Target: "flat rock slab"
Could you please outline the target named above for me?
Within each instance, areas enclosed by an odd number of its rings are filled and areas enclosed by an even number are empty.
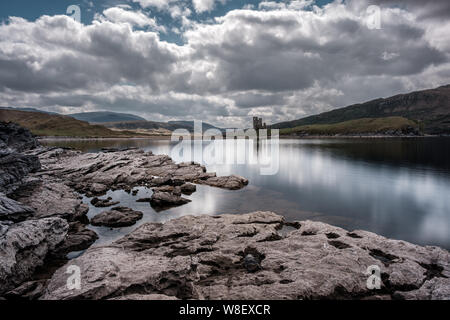
[[[388,239],[366,231],[349,231],[319,222],[305,221],[288,224],[296,228],[285,236],[280,230],[285,224],[283,217],[270,212],[256,212],[244,215],[186,216],[163,223],[146,223],[127,236],[109,245],[87,249],[86,254],[68,262],[81,268],[81,290],[68,290],[66,286],[67,277],[66,266],[57,271],[52,277],[42,299],[143,299],[154,294],[181,299],[367,299],[379,298],[450,299],[450,288],[447,281],[450,276],[450,255],[448,251],[435,247],[422,247],[402,241]],[[375,265],[380,268],[382,282],[380,290],[369,289],[367,268]]]
[[[209,177],[206,179],[198,179],[193,181],[196,183],[201,184],[205,184],[211,186],[227,189],[232,190],[236,190],[241,189],[249,183],[248,180],[240,176],[234,175],[230,175],[232,176],[216,177]]]
[[[108,211],[103,212],[97,215],[91,219],[91,224],[95,226],[104,226],[113,228],[117,228],[131,226],[135,224],[139,220],[143,218],[143,213],[139,211],[135,211],[129,208],[125,207],[116,207]]]

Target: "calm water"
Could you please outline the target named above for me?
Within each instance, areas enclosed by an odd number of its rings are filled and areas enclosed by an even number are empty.
[[[101,235],[98,244],[109,242],[133,230],[143,223],[150,221],[163,221],[185,215],[215,214],[228,213],[239,214],[258,210],[273,211],[285,216],[289,220],[317,220],[336,225],[350,230],[359,229],[369,230],[391,238],[404,240],[419,244],[436,245],[450,249],[450,138],[420,138],[416,139],[328,139],[306,140],[281,140],[279,149],[280,155],[280,167],[277,175],[267,176],[260,175],[260,167],[247,162],[243,164],[207,166],[208,171],[216,171],[218,175],[239,174],[251,180],[249,186],[240,191],[228,191],[200,185],[195,193],[187,198],[194,200],[187,205],[157,213],[148,204],[135,202],[136,198],[150,196],[152,191],[141,187],[136,197],[121,191],[109,192],[109,196],[120,201],[124,205],[144,212],[144,219],[132,227],[115,230],[91,227]],[[173,145],[167,140],[103,140],[99,141],[46,141],[47,145],[71,147],[95,153],[104,147],[138,147],[156,154],[170,154]],[[92,207],[89,213],[90,218],[103,210]]]

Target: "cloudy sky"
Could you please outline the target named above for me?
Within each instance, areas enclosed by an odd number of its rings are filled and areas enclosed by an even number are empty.
[[[196,119],[227,127],[248,126],[253,115],[262,116],[269,123],[295,119],[355,103],[405,92],[450,84],[450,0],[423,1],[419,0],[275,1],[241,0],[64,0],[52,1],[16,0],[0,2],[0,106],[31,107],[64,113],[104,110],[133,113],[155,121],[182,119]],[[77,21],[66,9],[71,5],[79,5],[81,21]],[[377,13],[374,6],[380,8],[380,29],[376,22]]]

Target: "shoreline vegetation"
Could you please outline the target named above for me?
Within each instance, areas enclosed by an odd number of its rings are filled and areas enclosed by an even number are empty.
[[[0,117],[1,121],[16,123],[26,128],[41,140],[57,140],[78,139],[82,140],[121,139],[170,139],[173,131],[165,129],[146,129],[132,127],[143,121],[130,123],[131,129],[122,129],[104,126],[103,124],[92,124],[66,116],[29,111],[21,111],[9,109],[0,109]],[[447,136],[443,134],[434,134],[426,133],[423,122],[408,119],[403,117],[393,116],[395,117],[371,118],[363,118],[328,124],[321,124],[303,125],[290,128],[279,128],[279,135],[280,139],[287,138],[383,138],[416,137],[436,137]],[[221,129],[224,137],[228,136],[226,130]],[[271,137],[271,126],[266,133]],[[191,138],[196,136],[191,130]],[[177,125],[171,124],[175,129]],[[122,123],[125,128],[127,123]],[[211,126],[207,124],[205,129]],[[182,125],[186,126],[186,121]]]
[[[188,299],[423,299],[450,299],[450,252],[440,247],[415,245],[401,240],[392,240],[363,230],[349,231],[320,222],[306,221],[289,222],[276,213],[263,211],[233,215],[202,216],[186,216],[163,223],[146,223],[122,238],[109,244],[93,246],[99,236],[87,227],[91,224],[87,216],[89,209],[80,196],[95,197],[90,203],[106,210],[95,217],[95,223],[114,227],[134,224],[143,214],[103,198],[108,190],[123,190],[138,195],[137,186],[153,189],[152,198],[136,200],[148,203],[161,215],[167,207],[179,206],[189,202],[183,195],[196,192],[196,184],[233,190],[243,189],[248,183],[245,178],[233,175],[220,177],[206,171],[206,167],[193,163],[175,163],[166,155],[157,155],[134,148],[123,150],[108,150],[98,153],[86,153],[67,149],[42,147],[29,131],[11,123],[0,123],[1,166],[0,171],[0,252],[0,299],[51,300],[74,299],[147,300]],[[67,288],[68,266],[78,266],[81,276],[80,291]],[[379,290],[367,286],[368,270],[374,265],[382,270]],[[83,252],[71,261],[67,259],[68,253]]]
[[[86,139],[94,140],[109,139],[170,139],[173,131],[156,129],[125,129],[109,128],[99,124],[92,124],[66,116],[29,111],[22,111],[6,109],[0,109],[0,117],[1,121],[16,123],[26,128],[39,138],[43,140]],[[424,134],[423,124],[418,121],[409,120],[402,117],[387,117],[383,118],[365,118],[329,124],[304,125],[291,128],[280,128],[280,138],[353,138],[357,137],[362,138],[420,137],[434,137],[439,135]],[[271,130],[269,126],[268,136],[271,136]],[[226,131],[222,133],[226,138]],[[191,137],[195,136],[191,132]]]
[[[306,136],[310,135],[317,136],[423,136],[423,130],[419,121],[418,122],[401,117],[387,117],[383,118],[364,118],[329,124],[304,125],[291,128],[280,129],[280,135],[289,135]]]

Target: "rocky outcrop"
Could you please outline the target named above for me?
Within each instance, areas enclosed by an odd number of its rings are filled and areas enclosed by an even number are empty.
[[[104,226],[113,228],[117,228],[130,226],[135,224],[139,220],[143,218],[143,213],[139,211],[135,211],[129,208],[125,207],[116,207],[108,211],[103,212],[97,215],[91,219],[91,224],[95,226]]]
[[[81,197],[69,187],[60,181],[43,179],[44,180],[38,180],[30,179],[34,182],[30,182],[15,193],[15,200],[16,200],[30,207],[34,210],[33,218],[36,219],[51,217],[60,217],[65,219],[70,222],[75,221],[86,221],[86,215],[89,209],[88,205],[83,203]]]
[[[129,235],[109,245],[88,249],[84,255],[70,262],[54,274],[42,298],[47,299],[136,299],[164,297],[183,299],[350,299],[384,298],[450,299],[450,288],[447,281],[450,276],[450,255],[448,251],[434,247],[422,247],[402,241],[388,239],[366,231],[355,231],[351,232],[319,222],[305,221],[286,224],[282,217],[270,212],[257,212],[245,215],[187,216],[163,224],[155,223],[144,224]],[[68,290],[66,286],[67,275],[65,271],[68,265],[75,265],[81,268],[81,290]],[[366,273],[369,266],[377,265],[381,270],[381,286],[379,290],[368,288],[367,281],[370,275]]]
[[[35,172],[40,169],[40,165],[38,157],[34,155],[24,155],[19,152],[35,148],[38,144],[29,131],[15,124],[11,123],[0,122],[0,192],[8,195],[17,189],[22,185],[22,178],[32,172]]]
[[[5,195],[0,193],[0,221],[6,221],[19,222],[24,220],[30,217],[34,214],[34,210],[31,208],[11,199],[6,197]]]
[[[58,218],[47,218],[49,219],[30,220],[10,225],[3,225],[0,229],[0,295],[14,288],[30,277],[37,268],[43,264],[47,255],[55,249],[57,245],[63,241],[66,236],[68,229],[68,224],[65,220]]]
[[[68,222],[75,221],[87,221],[86,214],[89,207],[81,202],[81,197],[59,179],[51,179],[38,173],[41,167],[38,154],[42,149],[29,131],[11,123],[0,122],[0,296],[6,293],[6,297],[13,298],[19,296],[31,298],[36,298],[39,292],[43,290],[46,281],[29,281],[36,269],[44,264],[48,258],[68,253],[70,250],[85,249],[97,239],[95,232],[83,228],[80,223],[68,233],[69,226]]]
[[[12,152],[6,153],[4,152],[0,153],[0,191],[8,195],[16,190],[21,187],[23,178],[30,173],[38,171],[40,167],[39,161],[37,157],[32,155],[28,156],[11,151]]]
[[[249,182],[245,179],[237,176],[225,177],[216,177],[215,173],[207,173],[205,167],[192,162],[176,164],[168,155],[154,155],[153,153],[135,149],[114,152],[100,153],[83,153],[71,150],[55,149],[39,149],[34,154],[39,155],[43,168],[43,174],[53,177],[57,177],[65,181],[76,190],[89,196],[102,195],[108,190],[114,190],[119,189],[130,190],[137,186],[157,187],[162,186],[180,186],[190,182],[199,183],[221,188],[232,189],[242,188]]]
[[[22,127],[16,124],[12,123],[0,122],[0,149],[9,148],[18,152],[22,152],[28,150],[33,149],[39,146],[38,141],[34,137],[29,130]]]

